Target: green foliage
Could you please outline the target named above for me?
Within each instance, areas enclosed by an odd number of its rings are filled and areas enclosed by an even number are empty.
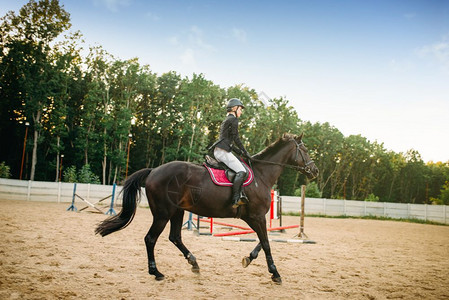
[[[252,155],[272,144],[284,133],[304,134],[303,140],[319,170],[319,177],[308,185],[306,195],[310,197],[416,203],[448,203],[449,162],[424,163],[418,152],[411,150],[401,154],[387,151],[382,144],[370,141],[359,135],[344,136],[338,129],[328,123],[313,123],[301,120],[289,100],[283,97],[270,99],[267,106],[259,98],[257,91],[241,84],[225,88],[218,86],[201,74],[194,74],[189,78],[175,72],[155,74],[148,65],[141,65],[137,58],[123,60],[115,58],[100,46],[90,47],[86,56],[81,56],[82,36],[77,32],[62,36],[70,26],[70,18],[56,0],[29,1],[18,14],[10,12],[1,19],[0,34],[0,134],[11,145],[2,149],[0,159],[12,167],[12,177],[18,178],[23,141],[26,121],[30,123],[26,148],[25,178],[40,180],[53,180],[58,173],[59,159],[64,153],[63,170],[65,182],[99,182],[109,184],[123,180],[128,166],[128,174],[145,167],[154,167],[173,160],[180,160],[200,163],[209,146],[218,138],[220,125],[226,114],[225,105],[228,98],[239,97],[246,107],[240,119],[240,135],[245,146]],[[298,192],[298,187],[308,182],[305,176],[286,168],[277,182],[281,195],[291,195]]]
[[[306,188],[306,197],[315,198],[321,198],[322,196],[322,195],[318,187],[318,185],[316,182],[312,182],[308,184]]]
[[[299,197],[301,197],[301,188],[297,188],[299,189],[295,189],[294,194],[294,196]]]
[[[6,165],[4,161],[0,163],[0,178],[10,178],[10,176],[11,178],[10,167]]]
[[[65,182],[76,183],[77,181],[77,172],[76,167],[72,165],[63,172],[63,181]]]
[[[0,31],[2,56],[0,69],[5,86],[6,101],[15,101],[18,108],[16,115],[17,120],[32,120],[34,132],[33,147],[30,179],[34,180],[38,156],[37,149],[42,139],[38,139],[42,133],[47,112],[54,107],[54,100],[61,87],[61,81],[58,77],[59,72],[56,62],[58,56],[51,44],[59,35],[71,26],[69,14],[60,6],[58,1],[42,0],[38,1],[30,1],[21,8],[19,14],[12,12],[3,17]]]
[[[371,193],[371,194],[368,195],[364,200],[364,201],[375,202],[379,202],[379,197]]]
[[[449,181],[446,181],[441,190],[441,193],[439,198],[431,198],[431,200],[433,204],[442,205],[449,205]]]
[[[79,170],[78,175],[78,182],[81,183],[87,183],[100,184],[100,181],[98,176],[93,173],[92,172],[89,164],[86,164]]]
[[[311,198],[321,198],[322,196],[317,183],[315,182],[311,182],[306,185],[305,196]],[[294,195],[300,197],[301,195],[301,188],[299,188],[295,190]]]
[[[85,164],[77,173],[77,170],[75,166],[71,166],[64,171],[64,181],[67,182],[89,183],[96,184],[100,184],[100,180],[99,177],[92,172],[89,164]]]

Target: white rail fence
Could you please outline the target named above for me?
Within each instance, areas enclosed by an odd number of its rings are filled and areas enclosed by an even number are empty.
[[[17,200],[34,201],[47,202],[70,203],[72,202],[74,190],[74,183],[52,182],[28,181],[0,178],[0,200]],[[76,194],[88,201],[94,203],[108,196],[112,195],[113,185],[82,184],[77,182],[76,190]],[[122,201],[121,197],[119,195],[123,187],[117,185],[115,193],[115,198],[114,202],[121,205]],[[75,203],[84,204],[79,198],[75,198]],[[141,201],[140,205],[144,206],[147,205],[147,201]],[[145,189],[141,189],[143,198],[145,194]],[[106,203],[110,203],[110,199],[104,202]]]
[[[306,198],[304,210],[306,214],[317,214],[331,216],[350,216],[359,217],[366,216],[387,217],[397,219],[417,219],[442,223],[449,224],[449,206],[443,205],[412,204],[381,202],[376,202],[345,200],[314,198]],[[292,212],[297,214],[300,210],[301,197],[282,196],[282,209],[283,213]]]
[[[432,221],[449,224],[449,206],[441,205],[411,204],[380,202],[373,202],[329,199],[313,198],[306,198],[305,205],[305,214],[316,214],[332,216],[371,216],[410,219],[416,219]],[[73,183],[28,181],[0,178],[0,200],[18,200],[68,203],[72,202],[74,185]],[[77,183],[76,194],[91,202],[96,202],[112,194],[113,185],[107,185],[83,184]],[[293,212],[298,214],[300,210],[300,197],[282,196],[282,209],[283,213]],[[118,196],[123,187],[117,186],[115,193],[115,204],[121,204],[122,199]],[[142,197],[141,206],[147,206],[144,188],[142,190]],[[74,203],[84,204],[80,199],[76,199]],[[110,203],[110,200],[104,202]]]

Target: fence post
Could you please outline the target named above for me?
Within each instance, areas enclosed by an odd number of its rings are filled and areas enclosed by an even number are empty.
[[[58,198],[58,203],[60,203],[61,195],[61,183],[62,182],[58,181],[58,196],[57,200]]]
[[[304,229],[304,223],[305,205],[305,195],[306,185],[302,185],[301,188],[301,206],[300,223],[300,232],[303,233]]]
[[[444,223],[447,224],[446,209],[446,205],[443,206],[444,218]]]
[[[27,201],[30,201],[31,193],[31,187],[32,181],[30,180],[28,180],[27,195]]]
[[[308,237],[305,233],[304,230],[304,226],[305,208],[305,197],[306,185],[301,185],[301,202],[300,221],[300,231],[298,235],[299,238],[302,239],[308,239]]]
[[[364,201],[364,216],[367,216],[367,201]]]

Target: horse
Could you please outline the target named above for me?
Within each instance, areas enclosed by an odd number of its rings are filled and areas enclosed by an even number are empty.
[[[116,215],[110,217],[99,223],[94,232],[104,237],[129,225],[135,216],[137,204],[140,199],[140,189],[144,182],[149,206],[153,216],[153,222],[144,239],[147,251],[149,275],[154,275],[156,280],[163,280],[165,276],[157,269],[154,251],[157,240],[170,220],[170,228],[169,239],[183,254],[194,273],[199,273],[200,269],[195,257],[182,242],[181,233],[184,214],[186,210],[201,216],[219,218],[225,218],[238,217],[245,221],[257,234],[259,242],[249,256],[244,258],[242,263],[245,268],[258,256],[259,251],[263,248],[265,254],[269,272],[273,281],[278,284],[282,283],[281,277],[275,266],[271,253],[266,224],[266,214],[270,207],[271,198],[270,191],[285,167],[293,168],[304,174],[310,179],[316,178],[318,174],[318,169],[310,157],[302,139],[303,135],[284,134],[279,139],[257,154],[253,156],[250,162],[254,173],[255,181],[245,188],[245,192],[250,202],[237,208],[232,208],[231,193],[231,188],[218,186],[213,183],[208,172],[203,165],[180,161],[173,161],[154,168],[147,168],[137,171],[128,177],[124,184],[123,191],[123,203],[121,211]]]

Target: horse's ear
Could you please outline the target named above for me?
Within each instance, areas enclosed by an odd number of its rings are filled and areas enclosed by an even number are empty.
[[[304,133],[301,133],[301,135],[296,137],[297,140],[300,141],[302,140]]]
[[[282,137],[283,140],[287,140],[291,138],[291,135],[288,133],[284,133]]]

